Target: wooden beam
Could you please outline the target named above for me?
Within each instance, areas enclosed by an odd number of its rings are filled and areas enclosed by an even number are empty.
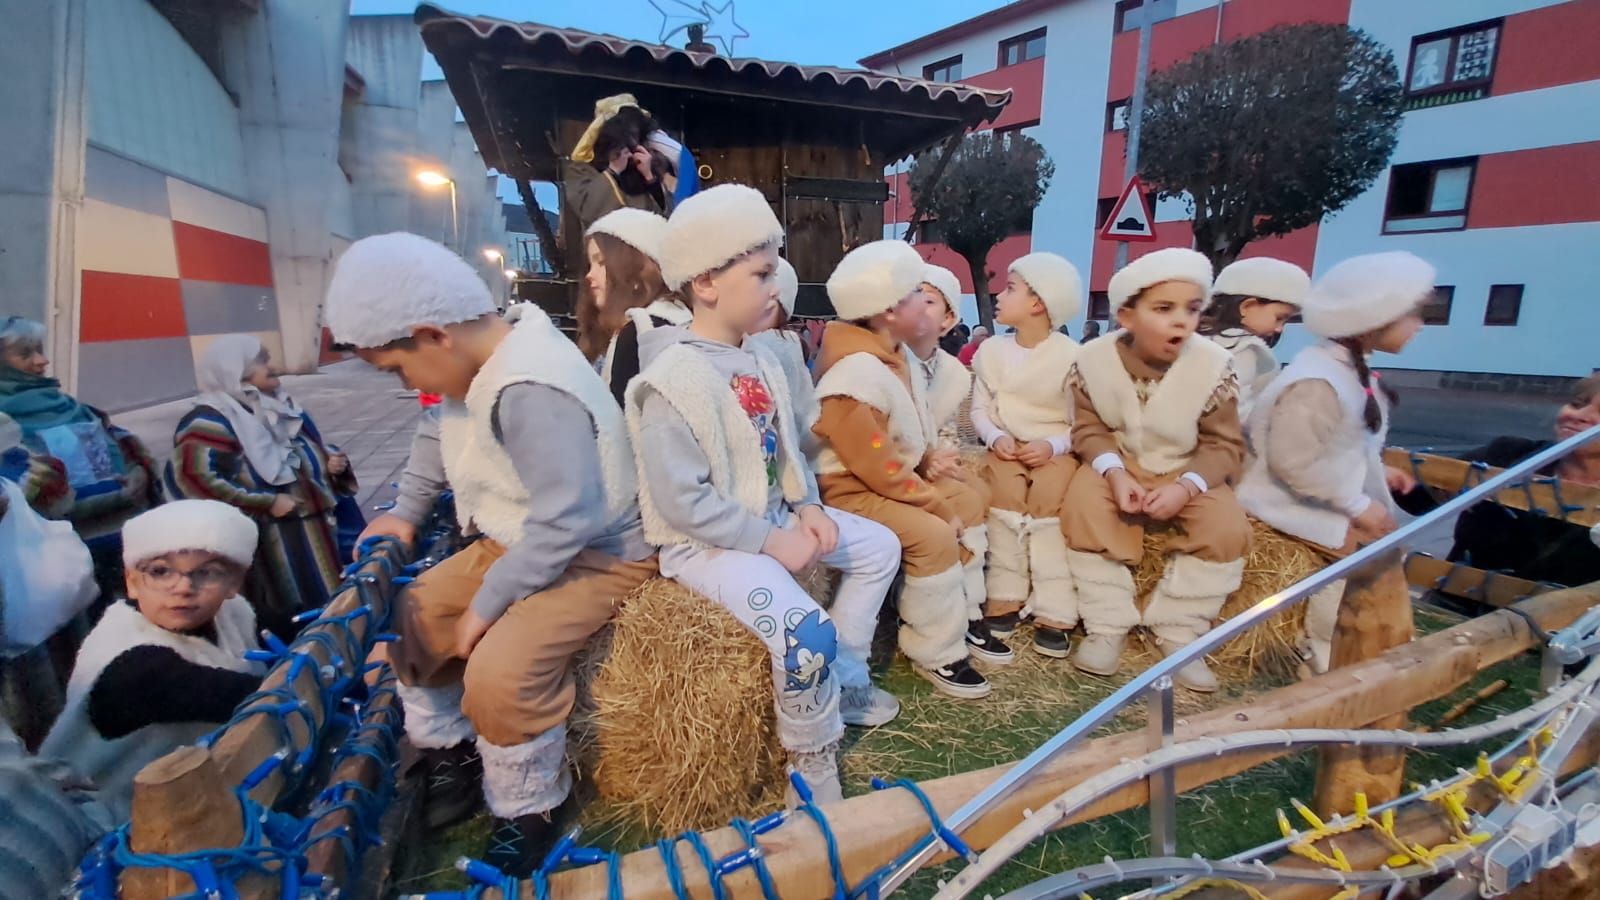
[[[1388,650],[1411,642],[1415,634],[1412,605],[1398,551],[1381,568],[1348,578],[1337,616],[1330,668],[1337,670],[1381,657]],[[1356,793],[1364,793],[1373,804],[1385,803],[1402,795],[1405,755],[1404,748],[1328,746],[1319,751],[1320,760],[1313,806],[1326,816],[1351,809]],[[1403,711],[1377,720],[1349,722],[1350,727],[1406,728],[1407,713]]]
[[[1405,570],[1407,582],[1414,587],[1431,590],[1497,607],[1508,607],[1529,597],[1555,590],[1555,586],[1439,559],[1424,553],[1411,553],[1406,559]]]
[[[401,716],[397,693],[392,689],[396,683],[392,670],[385,666],[366,677],[369,689],[377,694],[362,712],[363,721],[370,724],[386,724],[399,727]],[[307,871],[325,876],[324,889],[341,887],[354,874],[346,870],[346,857],[341,844],[336,839],[315,843],[307,853]],[[368,790],[377,790],[386,774],[380,762],[367,754],[351,754],[328,777],[328,784],[357,784]],[[341,809],[318,820],[308,836],[309,841],[340,829],[352,830],[360,826],[349,809]]]
[[[1405,712],[1422,703],[1450,694],[1484,669],[1531,649],[1537,639],[1519,612],[1501,610],[1392,649],[1377,658],[1251,698],[1244,703],[1180,719],[1175,740],[1272,728],[1354,727]],[[847,799],[827,809],[846,878],[854,885],[928,833],[928,821],[917,801],[904,791],[892,790]],[[1050,762],[1009,798],[962,833],[973,847],[983,849],[1022,819],[1024,809],[1039,808],[1064,791],[1125,758],[1139,757],[1149,750],[1145,732],[1136,730],[1092,740]],[[780,894],[788,900],[832,897],[833,890],[824,840],[811,820],[800,816],[760,839],[766,865]],[[1518,605],[1547,632],[1567,626],[1600,600],[1600,584],[1552,592]],[[630,900],[673,900],[658,851],[653,848],[625,856],[622,869],[624,889]],[[947,816],[1009,768],[1004,766],[931,780],[920,785],[941,814]],[[1178,790],[1191,790],[1284,755],[1276,750],[1220,757],[1178,769]],[[550,879],[553,898],[599,898],[608,895],[605,865],[559,873]],[[1147,803],[1147,785],[1140,781],[1108,795],[1073,821],[1087,820]],[[705,872],[690,850],[680,844],[677,856],[693,897],[710,898]],[[704,836],[712,852],[720,857],[743,847],[739,834],[725,827]],[[761,896],[754,874],[745,869],[725,879],[730,896]]]
[[[239,802],[208,751],[194,747],[184,747],[149,764],[134,777],[133,802],[146,814],[130,823],[129,848],[140,854],[176,854],[206,847],[234,847],[244,838]],[[190,893],[198,889],[189,876],[171,868],[129,868],[122,874],[120,895],[126,900],[153,900]],[[252,900],[275,895],[272,878],[253,874],[235,886],[241,898]],[[204,835],[205,843],[196,845],[195,838]]]
[[[1581,507],[1566,514],[1564,518],[1573,524],[1590,527],[1600,523],[1600,488],[1552,478],[1538,478],[1525,486],[1502,489],[1493,501],[1505,507],[1521,510],[1542,510],[1549,515],[1560,517],[1563,504]],[[1481,467],[1467,461],[1429,454],[1413,453],[1400,448],[1389,448],[1383,453],[1386,464],[1418,475],[1421,482],[1435,491],[1453,495],[1487,480],[1504,470],[1492,467]]]
[[[239,811],[230,786],[240,784],[266,760],[283,749],[292,753],[309,739],[306,723],[297,715],[282,719],[293,739],[293,747],[286,744],[277,717],[265,714],[246,718],[224,732],[208,751],[182,747],[148,765],[136,778],[131,813],[131,834],[161,833],[157,853],[181,853],[237,844],[238,834],[229,839],[203,818],[174,818],[166,791],[136,790],[141,778],[164,783],[170,770],[210,769],[225,791],[225,804],[213,797],[215,790],[197,790],[186,802],[210,808],[222,804],[237,821]],[[364,591],[359,583],[339,593],[329,605],[323,618],[305,628],[302,635],[339,630],[327,621],[370,604],[373,614],[354,619],[350,628],[363,645],[374,621],[385,619],[391,598],[390,565],[397,572],[408,550],[387,543],[377,550],[392,562],[372,558],[360,569],[360,579],[372,579]],[[352,677],[366,662],[365,655],[355,659],[334,659],[331,651],[320,642],[308,642],[298,645],[316,664],[303,667],[291,684],[289,677],[291,661],[282,661],[263,679],[262,690],[286,687],[305,702],[320,731],[330,711],[322,709],[315,671],[331,667],[334,678]],[[281,767],[275,768],[249,793],[252,800],[270,809],[287,784]],[[196,752],[206,755],[203,767],[194,761]],[[280,701],[266,697],[259,705],[273,705]],[[344,645],[336,636],[333,646]],[[187,773],[186,779],[201,777]]]

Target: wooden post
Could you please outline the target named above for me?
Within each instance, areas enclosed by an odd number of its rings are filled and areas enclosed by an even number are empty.
[[[307,871],[325,875],[329,887],[341,887],[352,874],[346,870],[346,860],[341,843],[329,839],[316,844],[307,852]],[[329,776],[328,784],[354,783],[370,790],[376,788],[384,776],[383,767],[371,756],[356,754],[345,759]],[[398,724],[400,716],[396,693],[384,689],[363,711],[365,722]],[[349,810],[340,810],[319,820],[308,837],[313,839],[340,828],[355,828],[357,824]],[[368,686],[375,690],[395,684],[392,672],[385,667],[381,681],[369,676]]]
[[[1331,668],[1336,670],[1374,659],[1393,648],[1410,642],[1414,636],[1413,609],[1401,559],[1398,553],[1348,580],[1340,607],[1332,649]],[[1313,807],[1326,816],[1351,810],[1356,792],[1364,793],[1372,804],[1383,803],[1402,795],[1405,755],[1404,748],[1335,746],[1322,749]],[[1351,722],[1349,726],[1397,729],[1406,727],[1407,714],[1403,712],[1376,720]]]
[[[1191,716],[1177,723],[1175,741],[1251,730],[1289,728],[1353,728],[1390,717],[1447,694],[1467,683],[1481,670],[1522,653],[1537,642],[1526,621],[1514,612],[1502,610],[1392,649],[1377,658],[1254,697],[1244,703]],[[919,804],[904,791],[892,790],[850,798],[827,809],[846,878],[854,885],[928,833],[929,823]],[[1147,736],[1141,729],[1088,741],[1037,771],[1018,791],[962,833],[973,848],[983,849],[1022,819],[1024,809],[1037,809],[1097,772],[1148,751]],[[759,839],[777,891],[787,900],[826,900],[833,892],[825,841],[811,820],[799,817]],[[1600,601],[1600,584],[1543,594],[1518,606],[1546,631],[1563,628]],[[628,900],[673,900],[658,851],[652,848],[625,856],[621,871]],[[1221,756],[1177,769],[1178,790],[1194,789],[1284,755],[1280,750]],[[929,781],[920,785],[941,815],[948,815],[1008,769],[1003,766]],[[608,894],[605,865],[558,873],[550,879],[553,898],[595,898]],[[1105,796],[1072,821],[1084,821],[1148,803],[1147,783],[1139,781]],[[710,897],[703,867],[682,844],[677,855],[689,890],[698,898]],[[745,846],[742,837],[726,827],[704,835],[710,850],[719,857]],[[760,896],[753,874],[743,870],[725,881],[731,896]]]
[[[137,853],[176,854],[207,848],[227,848],[237,846],[244,837],[242,816],[239,803],[207,750],[185,746],[147,766],[134,778],[134,801],[146,814],[132,821],[129,837],[130,848]],[[196,887],[188,876],[171,869],[128,869],[121,878],[121,896],[126,900],[156,900],[194,891]],[[242,898],[271,896],[272,880],[260,876],[248,878],[238,886]]]

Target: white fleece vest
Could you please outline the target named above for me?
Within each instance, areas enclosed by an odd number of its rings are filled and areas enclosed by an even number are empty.
[[[811,430],[819,418],[820,408],[811,372],[805,363],[803,350],[799,342],[774,329],[752,334],[745,339],[743,347],[750,349],[754,344],[765,348],[780,365],[799,429],[798,442],[803,454],[809,459],[818,451],[820,443]]]
[[[992,338],[980,346],[973,359],[973,371],[989,390],[994,403],[990,413],[995,424],[1021,442],[1043,440],[1069,432],[1071,428],[1071,396],[1068,384],[1068,373],[1083,349],[1069,337],[1053,332],[1042,342],[1029,350],[1020,365],[1006,366],[1005,354],[997,342],[1016,342],[1014,334]]]
[[[1345,494],[1364,493],[1376,502],[1391,506],[1382,460],[1389,421],[1388,403],[1381,391],[1374,390],[1383,418],[1378,433],[1369,432],[1363,423],[1366,397],[1345,348],[1324,341],[1304,349],[1259,398],[1247,428],[1249,451],[1244,474],[1237,490],[1238,499],[1247,512],[1279,531],[1335,549],[1342,547],[1348,538],[1349,516],[1343,511],[1296,494],[1272,473],[1263,451],[1271,444],[1271,414],[1279,396],[1293,384],[1306,380],[1322,380],[1334,388],[1342,412],[1339,427],[1318,462]]]
[[[554,327],[546,314],[536,309],[528,311],[473,379],[464,403],[445,401],[440,411],[440,448],[444,467],[463,523],[470,521],[484,534],[507,547],[519,541],[531,499],[493,428],[494,408],[503,390],[513,384],[532,383],[554,388],[576,399],[589,414],[595,426],[608,519],[620,517],[635,500],[637,478],[621,411],[607,387],[571,341]]]
[[[953,425],[962,404],[970,395],[973,375],[957,358],[942,350],[935,350],[932,379],[925,386],[922,375],[922,363],[907,346],[902,345],[903,351],[912,380],[913,394],[922,420],[924,437],[929,447],[937,447],[942,443],[940,434],[948,426]]]
[[[1135,382],[1120,358],[1117,346],[1118,334],[1114,332],[1082,346],[1075,365],[1084,388],[1101,420],[1116,433],[1121,451],[1131,456],[1143,470],[1155,475],[1167,474],[1188,464],[1198,443],[1198,424],[1213,394],[1231,373],[1231,355],[1211,340],[1192,334],[1183,346],[1178,357],[1146,401],[1141,402]]]
[[[829,397],[849,397],[887,415],[890,435],[913,459],[920,462],[930,445],[924,431],[924,418],[912,393],[891,369],[870,353],[856,352],[845,356],[834,363],[817,383],[818,403]],[[815,467],[818,475],[844,474],[848,470],[831,446],[825,444],[818,452]],[[913,385],[919,377],[913,373]]]
[[[1248,422],[1255,401],[1279,374],[1280,366],[1274,353],[1264,340],[1252,334],[1235,332],[1226,334],[1213,335],[1212,340],[1232,354],[1234,370],[1239,380],[1238,409],[1241,422]]]
[[[648,391],[661,396],[681,416],[709,463],[712,490],[735,499],[751,515],[766,516],[768,496],[766,462],[757,433],[729,384],[698,351],[684,344],[668,345],[628,386],[625,396],[627,426],[636,445],[641,446],[642,409]],[[757,344],[743,347],[753,356],[774,404],[773,421],[777,431],[783,467],[778,476],[784,497],[792,504],[808,495],[808,476],[796,438],[794,413],[786,392],[782,367],[765,348]],[[639,478],[638,497],[645,539],[656,546],[699,543],[669,525],[659,512],[646,480]]]
[[[635,325],[637,334],[641,336],[656,327],[652,317],[663,319],[673,326],[689,325],[693,317],[692,312],[679,301],[672,297],[661,297],[642,307],[632,308],[626,311],[625,317]],[[614,334],[608,343],[600,371],[602,379],[608,385],[611,381],[611,373],[618,336]]]
[[[171,632],[156,626],[126,602],[113,602],[80,647],[69,682],[64,710],[41,747],[40,754],[65,760],[78,772],[94,780],[100,788],[99,796],[122,822],[128,816],[134,776],[147,764],[182,745],[190,744],[216,727],[215,723],[173,723],[150,725],[122,737],[109,740],[101,736],[90,721],[88,709],[89,692],[106,667],[125,651],[147,645],[169,648],[190,663],[234,671],[261,674],[260,665],[243,659],[245,651],[258,648],[254,612],[241,596],[225,600],[214,620],[218,639],[216,645],[203,638]],[[168,691],[183,686],[162,686]]]

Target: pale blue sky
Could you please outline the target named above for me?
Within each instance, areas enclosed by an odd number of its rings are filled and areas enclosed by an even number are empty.
[[[732,0],[734,21],[751,35],[735,43],[734,54],[816,65],[854,66],[859,58],[1003,5],[1008,0],[924,0],[891,2],[854,0]],[[443,0],[436,5],[458,12],[588,30],[653,41],[659,37],[663,16],[646,0]],[[408,0],[352,0],[352,14],[410,13],[417,4]],[[656,0],[664,7],[673,6],[673,0]],[[682,36],[670,42],[682,46]]]

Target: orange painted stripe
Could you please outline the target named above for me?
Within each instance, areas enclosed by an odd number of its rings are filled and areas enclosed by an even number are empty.
[[[86,270],[82,272],[80,320],[80,341],[86,343],[159,338],[184,337],[187,333],[180,283],[177,279]]]
[[[1018,64],[994,69],[963,80],[966,84],[982,88],[1013,91],[1013,98],[997,119],[985,128],[998,129],[1020,124],[1039,121],[1042,117],[1042,100],[1045,64],[1045,56]]]
[[[1495,228],[1600,221],[1600,192],[1593,187],[1600,183],[1600,142],[1586,142],[1480,156],[1474,178],[1467,223],[1467,228]]]
[[[273,283],[268,244],[175,220],[172,224],[175,239],[180,277],[184,279],[271,287]]]
[[[1595,53],[1592,40],[1586,41],[1580,36],[1600,34],[1600,0],[1570,0],[1565,2],[1508,16],[1505,20],[1491,89],[1494,96],[1600,79],[1600,54]]]

